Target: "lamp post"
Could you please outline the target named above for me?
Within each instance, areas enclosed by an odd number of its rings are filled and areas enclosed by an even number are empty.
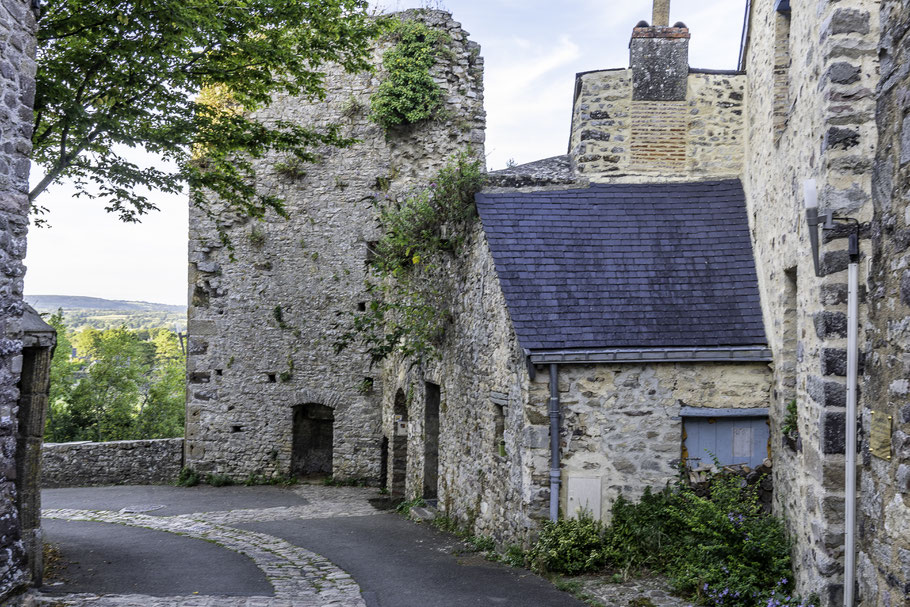
[[[851,223],[852,227],[848,242],[849,263],[848,268],[847,370],[846,387],[845,469],[844,570],[844,607],[854,607],[855,571],[856,456],[856,438],[857,430],[856,407],[858,364],[858,268],[859,259],[858,224],[853,218],[835,218],[830,210],[825,213],[823,224],[819,220],[816,181],[809,179],[804,184],[805,206],[814,266],[816,276],[821,276],[818,227],[833,229],[835,220]]]

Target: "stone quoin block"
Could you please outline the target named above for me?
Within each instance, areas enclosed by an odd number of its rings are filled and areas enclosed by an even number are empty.
[[[823,311],[814,315],[814,323],[817,336],[822,339],[834,337],[846,337],[847,333],[847,314],[840,312],[835,312]]]
[[[842,412],[822,411],[821,423],[822,451],[825,454],[840,454],[845,452],[845,430],[846,414]]]
[[[820,405],[824,407],[846,407],[846,385],[836,381],[826,380],[817,376],[809,376],[807,379],[807,390],[811,398]]]
[[[870,16],[869,12],[853,9],[838,9],[834,11],[829,23],[828,33],[832,35],[857,33],[862,34],[868,34],[870,30]]]
[[[831,65],[828,70],[827,77],[833,82],[840,84],[850,84],[860,79],[860,67],[844,62],[838,62]]]

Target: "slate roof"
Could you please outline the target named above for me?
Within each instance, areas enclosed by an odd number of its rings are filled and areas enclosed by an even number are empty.
[[[743,190],[738,180],[691,183],[594,185],[584,189],[554,191],[481,193],[475,198],[519,342],[531,351],[594,348],[716,347],[766,345]]]

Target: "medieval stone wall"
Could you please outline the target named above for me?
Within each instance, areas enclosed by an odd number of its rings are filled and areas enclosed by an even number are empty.
[[[561,365],[559,372],[559,390],[563,417],[561,429],[562,475],[560,506],[563,513],[572,512],[567,501],[568,477],[599,478],[602,511],[592,514],[608,521],[613,502],[621,494],[632,500],[637,500],[648,486],[657,491],[678,478],[683,442],[683,421],[680,415],[681,406],[736,409],[765,408],[768,404],[771,371],[765,363],[653,363],[618,365]],[[549,434],[547,408],[549,393],[548,375],[542,372],[531,386],[527,417],[537,421],[530,431],[541,436],[545,447]],[[547,473],[547,465],[540,472]]]
[[[426,419],[427,381],[440,386],[441,395],[438,449],[438,508],[446,515],[472,527],[474,533],[490,536],[502,545],[523,542],[538,520],[547,517],[548,491],[548,429],[529,425],[542,423],[536,416],[526,419],[529,376],[508,313],[491,254],[478,219],[471,236],[458,258],[452,258],[444,271],[452,280],[452,320],[440,349],[440,359],[429,362],[423,369],[411,367],[410,361],[386,361],[383,379],[384,404],[383,434],[391,439],[395,434],[395,396],[403,394],[407,407],[406,498],[424,496],[425,460],[427,436]],[[500,454],[497,416],[502,415],[501,439],[505,441],[504,454]],[[390,464],[390,484],[393,474],[394,460]]]
[[[22,367],[20,318],[22,314],[23,277],[25,270],[21,260],[25,257],[28,204],[29,154],[31,150],[32,109],[35,91],[35,22],[28,0],[1,0],[0,5],[0,98],[4,106],[0,114],[0,257],[2,261],[0,268],[0,601],[28,582],[26,555],[20,535],[20,514],[17,508],[17,446],[18,384]]]
[[[688,77],[687,98],[682,101],[649,101],[633,100],[633,73],[631,68],[584,73],[577,76],[569,150],[577,174],[592,181],[650,181],[709,179],[738,177],[742,170],[744,143],[744,99],[746,76],[738,73],[691,73]]]
[[[776,512],[785,518],[796,543],[794,558],[799,593],[818,593],[824,606],[842,603],[844,480],[844,452],[847,268],[846,229],[826,233],[821,252],[823,278],[815,277],[805,221],[803,181],[817,179],[821,211],[829,209],[867,224],[871,216],[871,169],[877,138],[872,118],[877,69],[877,2],[866,0],[826,2],[792,1],[790,17],[774,12],[773,2],[752,3],[745,67],[748,74],[747,111],[748,132],[744,178],[766,326],[775,361],[772,418]],[[795,401],[798,409],[799,440],[787,447],[779,431],[789,403]],[[862,256],[868,258],[870,248],[866,239],[861,241]],[[860,282],[865,286],[866,276],[861,271]]]
[[[910,75],[910,8],[906,2],[887,0],[881,5],[879,54],[881,75],[876,112],[879,141],[873,176],[873,194],[874,214],[871,231],[873,246],[869,297],[868,352],[865,369],[865,406],[862,411],[863,448],[860,500],[859,548],[857,577],[862,605],[902,605],[910,601],[910,388],[907,383],[910,376],[910,256]],[[869,453],[873,410],[891,429],[890,455]]]
[[[291,216],[287,221],[271,214],[262,222],[233,217],[216,204],[215,219],[225,226],[234,247],[233,255],[221,245],[213,221],[195,208],[190,213],[190,285],[186,465],[204,472],[215,471],[240,479],[250,474],[288,474],[292,465],[294,406],[316,404],[333,409],[333,475],[339,478],[378,478],[380,473],[380,406],[382,394],[378,371],[366,355],[352,346],[336,354],[334,344],[346,327],[347,314],[356,312],[371,298],[364,288],[369,243],[379,238],[375,202],[427,183],[454,153],[471,147],[482,158],[484,135],[482,64],[478,47],[446,12],[409,10],[403,17],[419,19],[450,34],[452,54],[440,59],[432,74],[445,93],[444,119],[386,132],[369,119],[369,100],[383,76],[382,67],[374,73],[348,74],[328,68],[325,83],[328,94],[323,101],[279,97],[258,115],[262,120],[281,119],[304,125],[342,124],[343,133],[359,141],[348,149],[324,149],[319,164],[298,166],[287,158],[269,157],[257,162],[258,189],[284,197]],[[375,50],[375,65],[380,65],[385,42]]]
[[[41,453],[41,485],[46,488],[138,484],[169,484],[176,481],[182,466],[184,438],[100,442],[44,443]]]

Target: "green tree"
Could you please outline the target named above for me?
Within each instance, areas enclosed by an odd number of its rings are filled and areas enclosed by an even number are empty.
[[[184,431],[185,417],[185,356],[175,333],[166,329],[158,329],[152,337],[151,342],[155,348],[155,357],[152,371],[144,398],[140,404],[136,419],[136,438],[165,438],[182,436]]]
[[[154,351],[151,345],[141,341],[130,331],[124,327],[105,331],[86,330],[75,336],[73,340],[77,345],[78,354],[87,360],[83,376],[72,391],[68,410],[78,432],[70,440],[85,440],[102,441],[134,438],[133,422],[142,394],[142,389],[151,373]]]
[[[214,192],[236,211],[259,218],[270,208],[284,215],[283,202],[273,194],[256,191],[252,160],[272,152],[302,161],[313,161],[317,146],[350,144],[333,126],[312,128],[278,120],[263,124],[250,118],[250,112],[268,105],[274,95],[284,93],[318,99],[324,95],[322,66],[331,61],[351,71],[364,70],[374,26],[363,0],[45,0],[38,23],[38,65],[33,158],[47,174],[29,194],[32,202],[50,185],[66,177],[75,181],[78,195],[100,198],[125,221],[137,221],[139,216],[155,208],[141,188],[175,193],[189,184],[193,204],[207,209],[206,191]],[[145,169],[122,157],[123,150],[139,146],[159,155],[168,163]]]
[[[72,419],[68,411],[68,403],[77,380],[76,375],[80,366],[78,362],[72,360],[72,346],[63,317],[63,310],[59,310],[48,318],[48,323],[57,331],[57,344],[52,358],[50,370],[50,386],[49,405],[46,423],[46,440],[53,442],[67,441],[74,431],[72,424]]]

